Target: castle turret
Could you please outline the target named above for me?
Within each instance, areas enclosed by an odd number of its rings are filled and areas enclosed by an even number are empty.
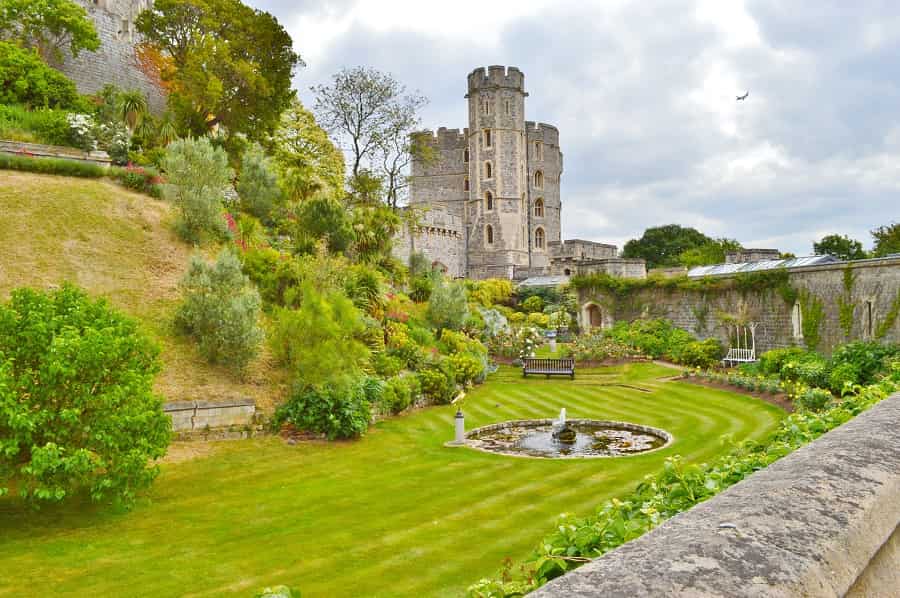
[[[527,151],[524,113],[526,93],[523,73],[514,67],[492,66],[474,70],[468,77],[469,134],[468,139],[469,161],[468,168],[470,183],[467,207],[469,271],[471,277],[510,277],[515,266],[529,266],[529,236],[527,199]]]

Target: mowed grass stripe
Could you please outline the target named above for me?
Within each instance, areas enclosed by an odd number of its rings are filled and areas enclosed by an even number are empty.
[[[0,500],[0,594],[65,594],[114,596],[247,595],[261,586],[283,583],[299,587],[305,596],[459,596],[475,580],[496,573],[504,557],[524,558],[563,511],[586,516],[605,500],[629,492],[647,474],[659,471],[666,457],[676,452],[691,460],[708,460],[723,450],[718,438],[729,431],[739,439],[769,432],[782,414],[776,407],[732,394],[656,380],[672,371],[649,364],[580,372],[574,382],[567,379],[522,379],[519,371],[504,367],[484,385],[472,390],[462,404],[468,428],[511,419],[556,417],[563,406],[570,416],[620,420],[659,426],[676,435],[676,445],[662,451],[624,458],[565,461],[506,457],[442,445],[453,436],[454,405],[423,409],[378,423],[364,439],[351,443],[302,443],[292,447],[275,438],[217,444],[212,456],[165,466],[148,499],[126,514],[86,506],[32,513],[11,497]],[[653,388],[652,394],[615,386],[599,386],[613,381]]]

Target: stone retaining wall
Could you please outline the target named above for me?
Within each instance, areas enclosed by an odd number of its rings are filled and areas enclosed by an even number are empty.
[[[203,438],[211,437],[220,438],[253,436],[259,429],[256,414],[256,407],[254,401],[249,399],[237,399],[233,400],[213,402],[209,401],[175,401],[164,404],[164,412],[172,418],[172,429],[180,439]],[[230,435],[225,432],[234,433]]]
[[[0,152],[39,158],[43,157],[64,159],[88,162],[107,167],[111,164],[111,159],[105,151],[86,152],[75,148],[59,146],[12,141],[0,140]]]
[[[895,596],[900,584],[900,554],[897,529],[900,517],[900,393],[709,500],[673,518],[647,534],[550,583],[533,594],[538,597],[641,596]]]

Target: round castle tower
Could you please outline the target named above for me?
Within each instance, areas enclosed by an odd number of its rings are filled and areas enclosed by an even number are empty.
[[[496,277],[510,278],[513,266],[525,267],[529,265],[527,174],[527,151],[524,113],[525,105],[524,74],[515,67],[491,66],[477,69],[468,75],[468,107],[469,111],[468,146],[469,198],[466,208],[468,235],[469,275],[475,278]]]

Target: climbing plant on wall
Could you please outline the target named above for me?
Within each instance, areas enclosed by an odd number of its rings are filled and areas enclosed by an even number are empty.
[[[839,318],[839,323],[846,339],[849,340],[851,335],[856,304],[852,300],[853,289],[856,276],[854,274],[852,268],[848,265],[843,272],[843,282],[844,294],[838,298]]]
[[[804,343],[809,350],[816,350],[820,342],[821,328],[822,321],[824,317],[824,303],[807,289],[799,291],[799,300],[801,307],[803,316],[802,321],[802,330]]]
[[[884,319],[875,332],[875,336],[878,340],[884,338],[893,327],[900,313],[900,291],[899,291]]]

